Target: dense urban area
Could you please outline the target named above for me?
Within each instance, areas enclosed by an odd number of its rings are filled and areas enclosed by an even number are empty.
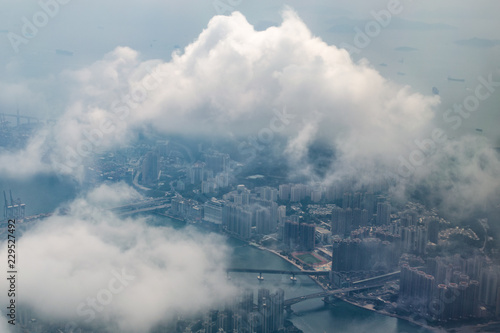
[[[464,330],[474,327],[494,328],[500,315],[500,294],[498,254],[485,217],[465,224],[447,220],[431,207],[427,207],[417,201],[393,202],[389,194],[390,181],[368,186],[357,186],[355,180],[349,179],[333,184],[289,182],[279,165],[259,159],[236,160],[231,158],[235,148],[230,147],[224,152],[225,144],[184,142],[180,139],[162,140],[139,137],[140,144],[101,154],[91,164],[82,166],[86,185],[90,187],[98,183],[125,181],[144,193],[147,199],[111,209],[116,214],[122,216],[145,213],[162,215],[233,237],[286,259],[296,267],[295,271],[285,272],[236,267],[228,269],[228,279],[235,272],[255,272],[255,279],[265,279],[267,274],[288,274],[293,284],[298,274],[309,275],[325,292],[287,300],[283,290],[258,289],[254,303],[254,290],[246,289],[238,300],[207,313],[198,319],[180,319],[174,324],[177,332],[292,332],[297,330],[285,317],[285,312],[293,312],[293,304],[320,296],[327,304],[342,301],[373,311],[407,320],[427,328],[443,327]],[[27,225],[43,219],[48,214],[25,216],[26,203],[14,198],[11,191],[4,191],[2,234],[6,232],[6,220],[14,218]],[[13,127],[3,118],[1,133],[7,140],[1,141],[12,147],[23,143],[24,133],[36,128],[33,124]],[[27,328],[38,324],[27,320]]]

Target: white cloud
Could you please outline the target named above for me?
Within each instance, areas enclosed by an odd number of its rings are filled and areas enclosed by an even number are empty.
[[[51,162],[69,165],[72,173],[82,156],[91,154],[96,149],[109,147],[127,141],[133,129],[149,124],[166,133],[186,133],[230,135],[244,135],[256,133],[273,118],[273,109],[286,107],[290,113],[298,116],[296,121],[288,126],[285,134],[290,135],[301,130],[302,126],[321,119],[318,131],[334,142],[344,155],[378,155],[400,150],[406,138],[415,136],[426,126],[433,116],[432,109],[438,102],[437,97],[431,97],[412,92],[408,87],[399,87],[387,81],[367,63],[353,63],[346,51],[326,44],[312,34],[293,10],[285,10],[282,25],[256,32],[241,13],[236,12],[229,16],[215,16],[194,43],[186,47],[183,54],[174,54],[172,61],[166,63],[155,61],[141,62],[136,51],[122,46],[87,68],[62,74],[72,91],[73,101],[57,125],[57,133],[51,138],[55,146],[51,158]]]
[[[51,217],[27,231],[18,242],[19,291],[18,304],[31,307],[36,318],[64,323],[74,322],[78,324],[117,326],[121,332],[145,332],[161,321],[171,319],[178,315],[189,315],[216,305],[233,295],[234,290],[227,282],[224,270],[230,251],[220,236],[213,234],[203,234],[191,229],[175,230],[169,227],[155,228],[147,226],[143,219],[133,219],[121,220],[112,214],[92,205],[86,199],[78,199],[70,205],[70,212],[66,215],[59,215]],[[104,192],[114,195],[120,195],[119,191],[126,190],[123,185],[105,188],[101,187],[89,195],[94,199]],[[2,242],[0,253],[6,257],[6,244]],[[2,293],[6,294],[6,284],[2,284]],[[5,262],[1,268],[6,270]],[[91,305],[93,298],[96,306]],[[115,278],[121,276],[122,280]]]
[[[115,207],[136,201],[142,198],[142,195],[138,193],[135,189],[129,186],[123,182],[118,183],[106,184],[101,185],[89,192],[86,196],[86,200],[91,204],[98,207],[111,208]]]
[[[500,161],[497,153],[493,150],[485,139],[472,136],[465,136],[458,139],[447,141],[424,159],[421,166],[416,166],[413,176],[406,184],[410,189],[419,191],[420,195],[431,204],[440,208],[452,217],[459,219],[480,211],[487,211],[497,204],[500,196]]]
[[[362,183],[375,182],[398,167],[398,157],[415,149],[414,140],[426,136],[433,127],[434,115],[440,101],[438,96],[428,96],[412,91],[411,87],[398,85],[384,78],[365,59],[355,64],[346,51],[327,44],[313,34],[293,10],[285,9],[281,25],[257,32],[241,13],[235,12],[229,16],[217,16],[211,19],[206,29],[181,52],[174,53],[170,62],[155,60],[143,61],[138,52],[126,47],[119,47],[88,67],[60,74],[70,92],[70,104],[56,126],[57,131],[38,139],[30,147],[48,147],[42,155],[37,148],[23,152],[24,173],[50,168],[82,178],[84,162],[92,158],[94,151],[127,143],[143,128],[150,127],[167,134],[222,136],[237,138],[258,134],[260,130],[268,126],[276,110],[286,109],[294,118],[281,132],[288,140],[287,150],[292,166],[300,168],[302,173],[309,173],[312,167],[298,161],[305,156],[308,144],[317,141],[326,142],[335,149],[335,161],[325,181],[330,182],[353,176]],[[18,155],[8,155],[15,160]]]

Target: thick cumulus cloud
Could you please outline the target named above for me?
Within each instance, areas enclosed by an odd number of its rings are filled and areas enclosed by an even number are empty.
[[[69,93],[69,105],[52,132],[37,140],[41,153],[32,142],[33,149],[25,151],[24,164],[34,166],[18,169],[19,174],[46,168],[82,177],[84,164],[98,151],[130,142],[139,131],[152,128],[163,133],[227,136],[242,141],[243,149],[248,148],[248,136],[270,143],[277,134],[288,139],[284,154],[289,160],[294,175],[305,176],[327,184],[353,177],[360,183],[371,183],[387,176],[403,180],[399,184],[408,185],[408,179],[400,179],[397,171],[401,156],[406,156],[415,149],[414,139],[430,136],[434,115],[439,103],[439,96],[427,96],[384,79],[367,61],[353,62],[347,51],[328,44],[312,34],[295,12],[287,8],[284,12],[282,24],[258,31],[237,11],[231,15],[214,17],[196,39],[183,50],[173,54],[169,62],[158,60],[142,61],[138,52],[126,47],[119,47],[88,67],[60,74],[59,78]],[[324,141],[334,152],[329,170],[318,178],[310,161],[305,160],[310,151],[310,145]],[[449,150],[437,151],[423,166],[428,171],[445,167],[441,161],[448,160]],[[491,170],[478,168],[480,179],[491,177]],[[424,171],[419,171],[410,181],[425,182]],[[466,173],[466,163],[474,163],[474,158],[465,154],[461,160]],[[492,151],[487,154],[493,164],[499,162]],[[449,178],[457,182],[467,181],[454,177]],[[447,146],[456,144],[450,141]]]
[[[213,234],[200,234],[192,230],[175,230],[171,228],[150,228],[140,219],[121,220],[112,214],[90,204],[86,197],[73,201],[68,214],[51,217],[25,233],[19,241],[19,295],[17,299],[19,308],[30,307],[33,316],[67,324],[71,327],[106,327],[122,332],[146,332],[160,322],[169,320],[178,315],[188,315],[215,305],[232,295],[234,290],[227,283],[224,269],[229,251],[220,236]],[[95,199],[105,192],[110,193],[110,188],[100,187],[87,196]],[[6,243],[2,243],[2,255],[7,256]]]
[[[282,25],[257,32],[238,11],[230,16],[215,16],[196,40],[181,52],[173,54],[171,62],[153,61],[141,61],[137,52],[125,47],[118,48],[87,68],[59,75],[70,94],[71,103],[57,125],[55,133],[44,139],[52,149],[46,154],[46,163],[60,172],[82,175],[81,164],[97,150],[126,142],[133,137],[134,130],[149,126],[166,133],[172,133],[238,136],[257,134],[273,120],[277,113],[281,113],[280,121],[273,122],[275,133],[293,137],[298,132],[301,137],[291,138],[289,150],[301,154],[300,150],[308,147],[302,140],[309,142],[319,139],[328,139],[347,162],[354,163],[361,156],[367,160],[400,151],[427,126],[433,115],[432,109],[438,102],[438,97],[425,96],[411,91],[409,87],[399,87],[386,80],[366,62],[354,63],[345,50],[328,45],[313,35],[292,10],[285,10]],[[316,131],[303,132],[312,126],[317,127]],[[284,108],[289,116],[282,116]]]
[[[473,215],[477,213],[491,210],[498,202],[500,195],[500,160],[496,151],[492,148],[486,139],[474,136],[465,136],[458,139],[445,141],[441,146],[436,146],[435,150],[429,152],[419,165],[415,166],[411,177],[403,182],[399,183],[398,186],[404,186],[421,200],[426,202],[431,206],[440,208],[451,217],[458,219]]]
[[[86,198],[89,203],[97,207],[110,208],[117,207],[140,199],[143,197],[135,189],[129,186],[123,182],[118,182],[120,183],[104,184],[88,193]]]

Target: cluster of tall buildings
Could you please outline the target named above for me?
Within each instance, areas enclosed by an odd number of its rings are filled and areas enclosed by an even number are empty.
[[[284,321],[285,317],[284,308],[284,292],[281,288],[272,294],[268,289],[262,288],[258,290],[257,299],[257,304],[254,303],[254,294],[252,289],[246,289],[240,298],[231,304],[227,304],[222,310],[211,310],[205,317],[203,324],[204,332],[209,333],[239,332],[244,333],[267,333],[282,332],[284,328]]]
[[[421,255],[425,255],[428,243],[438,244],[438,238],[440,225],[439,219],[433,216],[429,216],[419,219],[405,213],[400,218],[383,225],[371,226],[362,226],[350,232],[350,238],[358,238],[375,237],[383,241],[388,241],[394,245],[394,249],[399,253],[403,252]]]
[[[313,202],[319,202],[323,199],[324,195],[324,188],[318,185],[316,186],[310,186],[306,184],[283,184],[279,186],[279,196],[280,200],[290,202],[299,202],[307,198],[308,198]]]
[[[465,259],[458,256],[442,258],[426,258],[430,248],[443,245],[443,235],[440,231],[447,222],[437,217],[435,212],[426,210],[421,205],[410,203],[401,211],[394,210],[387,197],[369,192],[348,192],[335,187],[312,186],[303,184],[281,184],[278,189],[267,186],[248,189],[242,185],[218,199],[213,198],[201,205],[201,219],[217,225],[228,232],[247,240],[254,235],[264,235],[276,232],[285,249],[292,251],[315,251],[317,235],[316,229],[321,227],[322,232],[319,238],[322,243],[333,243],[331,252],[332,260],[331,277],[334,284],[343,286],[354,277],[397,271],[398,264],[401,271],[398,311],[416,313],[428,319],[443,321],[500,316],[500,270],[486,262],[483,255]],[[245,318],[251,330],[258,317],[263,320],[262,332],[272,332],[277,326],[262,318],[273,317],[274,295],[259,290],[259,301]],[[218,329],[234,329],[236,315],[218,311],[209,322],[213,324],[219,321]],[[220,157],[205,160],[218,167],[210,166],[212,170],[224,171],[224,158]],[[313,213],[302,212],[304,200],[317,203],[309,205]],[[198,209],[185,213],[198,216]],[[206,181],[203,175],[200,183]],[[329,204],[316,204],[321,201]]]
[[[345,184],[339,184],[326,186],[321,184],[315,184],[311,185],[305,184],[283,184],[279,186],[279,196],[280,200],[294,202],[298,202],[308,198],[313,202],[319,202],[323,200],[327,202],[341,202],[342,208],[361,209],[367,209],[372,215],[378,202],[386,202],[385,198],[374,194],[376,192],[381,192],[387,187],[384,185],[375,185],[363,192],[349,192],[352,187],[350,183],[354,183],[354,181],[346,181]]]
[[[278,209],[278,204],[273,200],[276,196],[276,192],[270,191],[266,188],[257,188],[251,191],[244,186],[240,184],[236,190],[225,194],[222,199],[211,198],[211,199],[202,204],[194,200],[187,199],[177,196],[172,199],[171,213],[180,217],[206,222],[217,229],[222,229],[233,235],[243,239],[249,239],[253,234],[260,235],[264,235],[276,232],[279,218]]]
[[[302,223],[291,221],[285,221],[283,228],[283,242],[286,247],[290,250],[309,251],[313,251],[315,247],[315,243],[316,237],[315,230],[316,228],[314,224]]]
[[[200,221],[203,217],[203,207],[198,201],[190,199],[182,198],[184,197],[178,195],[171,199],[171,207],[170,212],[175,216],[191,220]]]
[[[222,229],[231,234],[243,239],[248,239],[255,235],[265,235],[278,232],[278,239],[282,241],[286,248],[290,250],[313,251],[316,244],[316,225],[302,221],[298,215],[286,216],[286,207],[277,205],[278,190],[270,187],[257,187],[251,191],[243,185],[238,185],[236,190],[224,194],[222,199],[211,198],[203,204],[177,196],[172,199],[171,213],[180,217],[203,221],[210,224],[218,229]]]
[[[196,185],[200,184],[201,188],[201,192],[205,194],[214,193],[220,188],[225,188],[229,186],[229,172],[228,174],[230,159],[228,154],[216,152],[209,152],[204,154],[204,162],[197,162],[191,165],[189,169],[189,180],[192,185]]]
[[[388,271],[394,267],[399,257],[400,253],[394,250],[394,246],[390,242],[381,240],[377,238],[356,238],[352,239],[338,239],[334,240],[332,252],[332,272],[345,273],[365,271]]]
[[[372,224],[379,226],[391,223],[391,206],[387,201],[386,197],[368,192],[360,193],[362,192],[344,192],[341,201],[341,207],[337,206],[333,208],[331,222],[332,233],[341,237],[346,237],[356,228],[365,226]]]
[[[400,308],[417,312],[432,319],[441,321],[456,320],[471,318],[482,318],[500,315],[500,282],[499,267],[487,264],[483,256],[477,255],[466,259],[458,255],[450,257],[438,257],[428,259],[425,266],[412,267],[407,260],[401,260],[401,271],[399,301]]]
[[[366,226],[370,222],[371,217],[367,210],[365,209],[362,210],[358,208],[353,209],[349,207],[345,208],[335,207],[332,211],[331,226],[332,234],[338,235],[343,237],[349,234],[355,227]]]
[[[254,219],[253,211],[247,206],[231,203],[226,203],[222,208],[222,223],[225,230],[231,234],[236,235],[244,239],[249,239],[251,236],[253,217]]]
[[[252,233],[259,235],[264,235],[276,232],[278,223],[278,205],[276,202],[276,190],[267,187],[255,188],[252,192],[242,185],[238,185],[237,190],[227,193],[223,196],[225,203],[222,210],[222,224],[226,231],[246,239],[250,237]]]
[[[332,272],[346,277],[352,273],[366,271],[395,271],[401,255],[407,253],[421,256],[425,254],[430,240],[437,242],[439,227],[439,220],[432,216],[425,216],[420,218],[411,210],[405,211],[400,214],[394,214],[391,220],[390,205],[384,201],[384,197],[379,197],[380,202],[376,204],[377,209],[375,217],[370,225],[362,225],[349,232],[349,238],[347,234],[348,228],[337,234],[342,236],[334,239],[332,253]],[[334,207],[332,211],[332,234],[336,232],[341,226],[354,226],[350,204],[357,205],[360,199],[363,204],[363,196],[355,194],[352,198],[348,195],[343,196],[349,203],[346,208]],[[383,224],[377,224],[377,220],[384,221]],[[342,222],[351,220],[351,224]]]
[[[209,151],[203,155],[204,161],[196,162],[189,166],[187,176],[185,180],[178,179],[181,185],[177,190],[183,190],[185,182],[194,185],[200,185],[202,193],[215,193],[218,188],[224,188],[229,186],[229,175],[230,159],[228,154],[221,153],[213,151]],[[161,174],[162,166],[165,166],[164,162],[179,154],[179,152],[172,153],[172,150],[168,144],[160,144],[154,150],[148,151],[143,155],[141,168],[142,180],[142,184],[147,185],[152,185],[156,184]]]

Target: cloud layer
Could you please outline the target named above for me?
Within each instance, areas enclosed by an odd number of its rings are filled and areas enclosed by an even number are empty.
[[[75,162],[98,149],[110,147],[127,141],[132,131],[148,124],[165,133],[197,134],[234,136],[256,134],[270,122],[276,109],[281,110],[286,107],[288,113],[296,116],[293,123],[286,124],[283,134],[291,136],[316,123],[318,127],[313,135],[330,139],[345,156],[386,154],[402,148],[406,138],[417,136],[433,117],[432,109],[438,102],[438,98],[412,92],[408,87],[399,87],[386,80],[367,63],[353,63],[346,51],[326,44],[313,35],[293,11],[285,10],[281,26],[257,32],[238,11],[229,16],[216,16],[194,42],[186,47],[183,53],[174,54],[171,62],[153,61],[141,61],[138,53],[130,48],[119,47],[99,61],[81,70],[62,73],[59,78],[67,83],[72,101],[56,126],[57,132],[44,138],[51,148],[47,154],[49,163],[61,172],[73,172]],[[60,163],[70,166],[71,171],[61,167]],[[302,141],[296,138],[293,142],[300,146]],[[36,160],[40,158],[25,150]]]
[[[119,47],[88,67],[61,73],[57,79],[64,81],[69,101],[66,110],[52,130],[41,131],[20,154],[1,154],[1,170],[11,176],[20,176],[41,171],[52,170],[82,179],[86,162],[91,161],[95,152],[126,144],[141,131],[153,129],[166,134],[220,136],[244,142],[249,136],[272,144],[274,136],[281,135],[288,141],[283,155],[288,159],[294,175],[306,176],[312,180],[330,183],[353,177],[363,184],[379,181],[388,175],[399,178],[398,171],[401,156],[405,157],[416,149],[415,140],[429,137],[434,127],[434,116],[440,103],[439,96],[427,96],[385,79],[365,59],[354,63],[347,51],[327,44],[313,34],[292,9],[285,9],[282,24],[258,32],[241,13],[235,12],[229,16],[215,16],[197,38],[182,51],[174,53],[170,61],[142,60],[139,52],[127,47]],[[336,152],[325,175],[318,176],[307,159],[310,146],[316,142],[324,142]],[[452,153],[460,154],[460,149],[440,148],[419,169],[410,179],[411,187],[427,181],[426,173],[448,167],[439,162]],[[493,168],[479,169],[477,177],[486,179],[494,177]],[[460,157],[464,168],[475,160],[470,154]],[[500,165],[492,150],[486,154],[492,165]],[[453,178],[460,188],[467,188],[466,179]],[[407,179],[398,179],[400,187],[408,185]],[[485,142],[472,143],[488,151]],[[449,140],[443,147],[456,145],[455,141]],[[492,194],[489,186],[482,196]],[[23,167],[16,167],[10,160]]]
[[[143,219],[121,219],[89,203],[104,192],[120,196],[117,191],[103,185],[89,193],[87,197],[78,199],[71,204],[69,213],[54,216],[40,223],[25,233],[19,243],[18,303],[33,309],[33,317],[78,326],[82,325],[114,327],[121,332],[145,332],[160,322],[171,319],[178,315],[190,315],[215,305],[232,295],[234,291],[227,283],[224,269],[230,251],[220,236],[212,234],[201,234],[193,230],[175,230],[169,227],[161,228],[148,227]],[[1,254],[7,257],[6,244],[2,243]],[[127,189],[120,185],[121,192]]]

